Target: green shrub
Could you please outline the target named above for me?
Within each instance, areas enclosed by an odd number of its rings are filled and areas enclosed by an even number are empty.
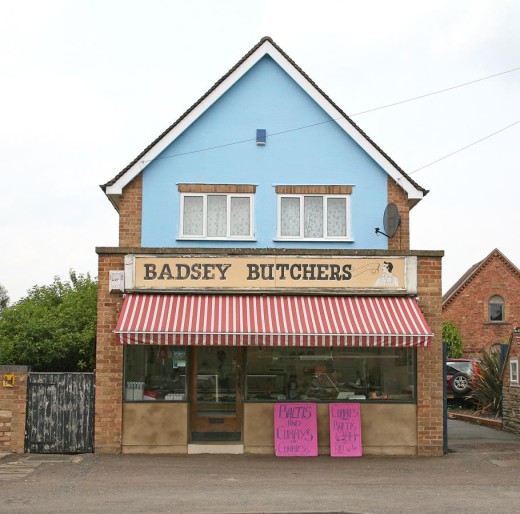
[[[459,328],[451,322],[444,322],[442,326],[442,341],[446,344],[447,358],[458,358],[462,356],[463,352],[463,343],[461,337]]]
[[[19,364],[32,366],[33,371],[55,372],[93,371],[95,363],[95,355],[97,304],[97,281],[86,275],[78,274],[71,270],[69,274],[70,280],[65,281],[56,276],[52,284],[44,286],[34,286],[25,297],[13,305],[3,309],[0,318],[0,364],[14,365]]]

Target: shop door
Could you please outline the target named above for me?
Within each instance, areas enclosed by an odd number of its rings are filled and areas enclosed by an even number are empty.
[[[195,347],[193,353],[191,420],[191,441],[240,441],[242,436],[242,418],[243,404],[242,389],[243,349],[238,347]]]

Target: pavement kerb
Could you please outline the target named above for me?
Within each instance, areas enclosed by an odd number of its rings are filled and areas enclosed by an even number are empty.
[[[475,415],[463,414],[461,413],[451,412],[447,414],[449,419],[453,419],[475,423],[480,425],[498,429],[502,430],[503,423],[501,418],[488,418]]]

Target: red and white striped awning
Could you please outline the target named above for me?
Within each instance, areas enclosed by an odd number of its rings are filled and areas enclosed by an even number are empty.
[[[195,295],[154,294],[127,294],[115,331],[119,342],[126,344],[245,346],[370,346],[384,347],[428,345],[433,335],[415,299],[410,297],[350,297],[326,296]]]

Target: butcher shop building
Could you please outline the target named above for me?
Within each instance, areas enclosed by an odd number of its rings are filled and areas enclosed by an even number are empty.
[[[98,452],[149,453],[218,453],[305,454],[309,440],[315,444],[315,454],[333,455],[331,413],[336,409],[358,415],[356,438],[360,455],[438,455],[443,453],[443,405],[441,319],[441,251],[410,249],[409,212],[427,193],[364,133],[273,40],[264,38],[136,158],[102,188],[119,215],[119,247],[98,247],[99,273],[95,427],[95,447]],[[312,418],[316,427],[308,432],[295,417]],[[299,430],[280,428],[284,417],[293,419],[289,425]]]

